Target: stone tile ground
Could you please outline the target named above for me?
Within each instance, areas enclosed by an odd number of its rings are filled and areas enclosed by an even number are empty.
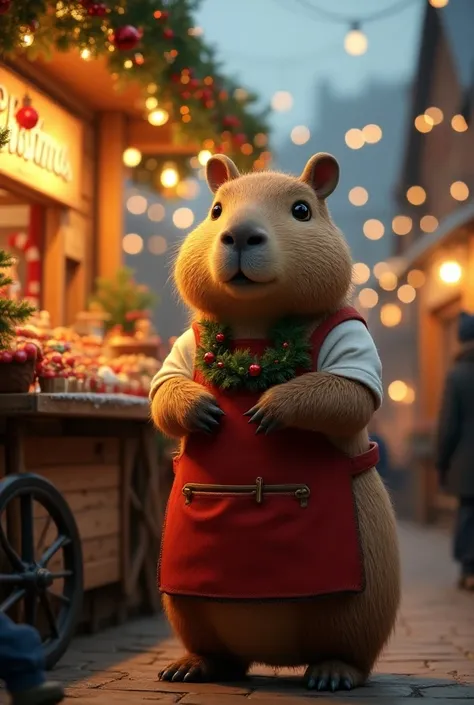
[[[349,693],[329,695],[310,694],[301,687],[298,677],[285,672],[275,677],[270,669],[256,668],[247,682],[229,685],[205,684],[173,684],[157,682],[157,672],[173,657],[181,654],[181,647],[171,636],[165,623],[160,618],[136,621],[93,637],[77,638],[52,675],[66,684],[69,705],[133,705],[145,702],[186,705],[266,705],[351,704],[360,703],[390,705],[403,705],[409,699],[423,698],[424,705],[454,705],[463,701],[474,703],[474,595],[459,593],[454,587],[456,571],[450,560],[449,537],[442,532],[403,524],[400,528],[404,575],[403,605],[396,633],[368,685]]]

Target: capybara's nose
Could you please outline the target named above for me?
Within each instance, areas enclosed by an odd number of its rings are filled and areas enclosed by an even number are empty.
[[[268,239],[266,231],[259,226],[244,224],[239,224],[228,229],[221,234],[221,243],[227,247],[231,247],[236,250],[240,251],[265,245]]]

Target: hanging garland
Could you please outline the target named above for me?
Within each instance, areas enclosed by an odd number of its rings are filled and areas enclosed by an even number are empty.
[[[261,154],[266,150],[267,118],[268,111],[253,111],[257,96],[245,91],[235,82],[223,75],[213,49],[203,40],[201,31],[195,26],[194,15],[200,4],[200,0],[105,0],[99,3],[88,0],[14,0],[0,0],[0,54],[14,56],[22,52],[31,60],[50,55],[53,50],[64,52],[78,51],[85,60],[104,58],[118,90],[134,82],[143,87],[143,110],[145,119],[159,106],[178,128],[176,138],[177,143],[198,145],[213,152],[230,154],[241,169],[263,168]],[[24,106],[21,120],[32,120],[31,107]],[[204,142],[212,143],[212,147],[204,147]]]
[[[230,328],[221,324],[206,320],[199,321],[201,337],[196,356],[196,366],[211,385],[230,390],[243,388],[249,391],[264,391],[270,387],[293,379],[299,370],[309,371],[312,367],[311,352],[311,344],[309,340],[307,326],[300,321],[287,319],[278,323],[270,332],[271,347],[266,348],[262,356],[252,355],[249,350],[238,349],[232,352],[232,338]]]

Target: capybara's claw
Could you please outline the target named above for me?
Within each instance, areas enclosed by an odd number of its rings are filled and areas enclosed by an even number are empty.
[[[211,433],[217,429],[220,424],[220,420],[224,414],[222,410],[212,399],[204,398],[199,400],[189,415],[188,423],[191,430],[196,431],[202,431],[206,433]]]
[[[350,690],[363,684],[365,678],[356,668],[335,661],[323,663],[313,666],[309,666],[306,671],[305,677],[307,688],[311,690],[326,691],[336,692],[338,690]]]
[[[167,666],[158,676],[159,680],[175,682],[198,682],[206,679],[207,668],[204,659],[202,661],[197,657],[189,655]]]

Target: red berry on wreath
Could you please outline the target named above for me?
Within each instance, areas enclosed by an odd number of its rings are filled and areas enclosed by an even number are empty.
[[[121,51],[128,51],[134,49],[139,43],[141,39],[141,34],[139,30],[133,26],[129,25],[121,27],[114,31],[112,40],[115,47]]]
[[[283,348],[286,349],[289,347],[289,343],[288,342],[284,342],[282,345]]]
[[[107,5],[103,3],[93,3],[88,5],[87,10],[89,15],[99,17],[105,16],[107,12]]]
[[[0,15],[3,15],[8,13],[11,7],[11,0],[0,0]]]
[[[5,363],[11,363],[13,359],[13,356],[11,352],[7,351],[3,351],[0,356],[0,362]]]
[[[219,343],[223,343],[225,339],[225,335],[222,333],[218,333],[216,336],[216,341]]]
[[[217,367],[220,369],[223,369],[225,365],[224,366],[224,362],[220,361],[217,363]]]
[[[14,355],[14,360],[17,362],[21,363],[25,363],[28,358],[27,354],[25,350],[17,350]]]
[[[170,40],[174,38],[174,31],[170,28],[165,28],[163,32],[163,34],[164,38]]]
[[[205,352],[204,359],[205,363],[209,365],[213,363],[215,360],[215,354],[212,352],[207,352],[206,354]]]
[[[259,376],[261,373],[261,366],[257,364],[251,364],[249,368],[249,372],[250,376],[255,377]]]
[[[28,96],[24,96],[22,107],[16,112],[15,118],[17,122],[20,127],[29,130],[34,128],[37,124],[39,119],[39,115],[35,108],[31,106],[31,100]]]

